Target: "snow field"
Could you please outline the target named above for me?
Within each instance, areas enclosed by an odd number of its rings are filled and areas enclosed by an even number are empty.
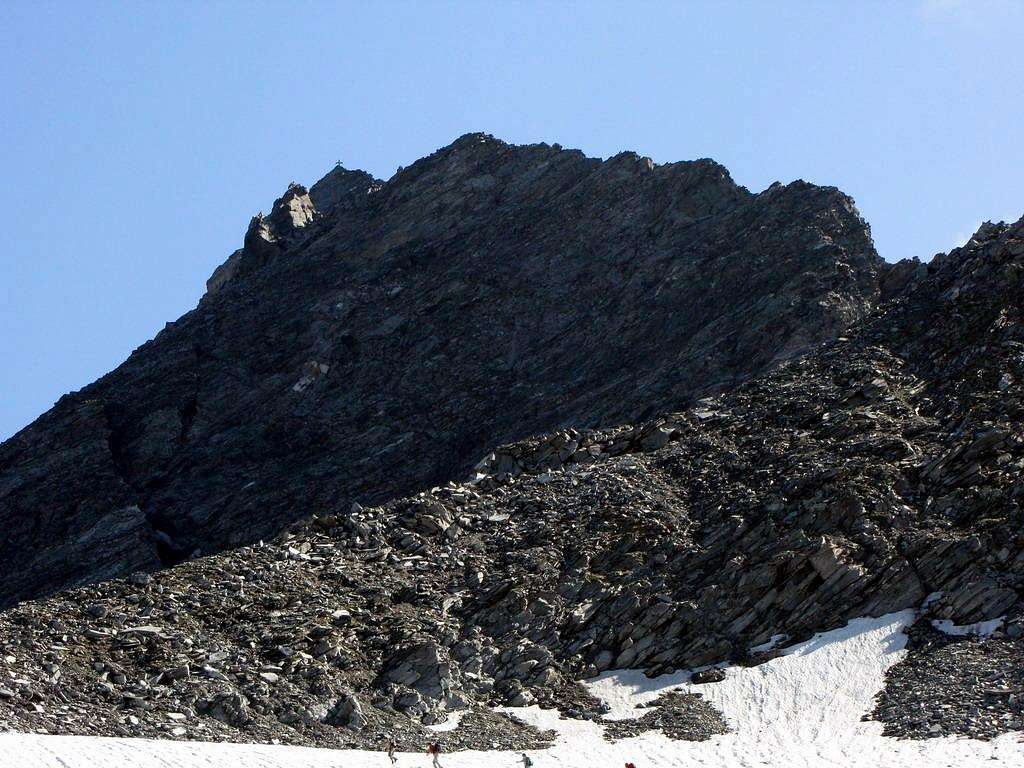
[[[990,742],[953,738],[907,741],[882,737],[882,724],[860,719],[873,708],[874,695],[883,687],[885,671],[903,657],[906,639],[901,630],[915,618],[912,610],[858,621],[785,649],[782,656],[753,668],[727,667],[725,681],[691,687],[687,671],[650,680],[638,671],[610,672],[589,683],[591,690],[611,706],[610,718],[640,717],[645,711],[636,707],[675,687],[699,692],[723,712],[733,732],[702,742],[675,742],[654,731],[612,744],[604,739],[599,725],[586,721],[559,720],[558,713],[533,707],[506,710],[539,727],[559,732],[553,748],[529,753],[535,768],[621,768],[628,760],[640,768],[703,766],[721,768],[868,768],[970,768],[974,766],[1024,766],[1024,745],[1019,734],[1009,734]],[[12,734],[0,734],[0,767],[9,768],[304,768],[390,768],[384,752],[322,750],[293,747]],[[521,764],[518,752],[462,752],[441,757],[443,768],[511,768]],[[429,758],[422,754],[399,754],[400,768],[429,767]]]

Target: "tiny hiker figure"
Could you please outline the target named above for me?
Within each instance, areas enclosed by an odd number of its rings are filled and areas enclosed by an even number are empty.
[[[389,737],[386,743],[387,754],[392,766],[396,765],[397,761],[395,754],[395,743],[393,738]]]
[[[432,742],[427,749],[427,754],[432,756],[432,768],[441,768],[439,761],[439,756],[441,751],[437,742]]]
[[[521,760],[523,764],[524,768],[532,768],[533,764],[532,760],[525,753],[521,753]]]

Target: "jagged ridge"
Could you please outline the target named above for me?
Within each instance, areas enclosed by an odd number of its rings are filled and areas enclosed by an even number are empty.
[[[162,566],[272,536],[293,519],[386,500],[464,475],[492,445],[562,428],[631,422],[730,387],[841,332],[875,306],[891,273],[873,250],[868,229],[846,195],[799,181],[751,195],[712,160],[657,165],[630,152],[602,161],[551,145],[515,146],[475,133],[402,170],[386,183],[338,167],[310,189],[292,185],[268,215],[254,218],[241,248],[212,276],[204,300],[100,381],[70,395],[0,448],[0,555],[8,566],[0,576],[0,606],[75,584]]]

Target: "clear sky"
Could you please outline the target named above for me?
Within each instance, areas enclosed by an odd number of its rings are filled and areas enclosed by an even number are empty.
[[[131,2],[6,0],[0,4],[0,216],[0,440],[22,428],[66,392],[79,388],[123,361],[133,349],[196,304],[210,272],[239,244],[251,215],[268,207],[292,180],[311,184],[338,160],[383,178],[468,131],[486,131],[511,142],[557,142],[602,157],[630,148],[661,162],[712,156],[752,191],[798,178],[839,187],[855,198],[884,258],[929,257],[962,241],[985,219],[1017,219],[1024,210],[1024,2],[967,1],[678,3],[382,2]]]

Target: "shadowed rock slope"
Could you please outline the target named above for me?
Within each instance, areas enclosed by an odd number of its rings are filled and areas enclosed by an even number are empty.
[[[514,146],[474,133],[401,171],[386,183],[338,167],[309,190],[293,184],[268,215],[254,217],[241,248],[214,273],[199,307],[168,326],[113,372],[70,396],[0,447],[1,605],[73,585],[165,565],[276,535],[286,523],[304,516],[392,499],[466,474],[491,446],[562,428],[635,422],[730,387],[828,339],[865,315],[904,275],[881,262],[851,201],[837,190],[796,182],[751,195],[711,160],[658,165],[629,152],[601,161],[553,145]]]
[[[1001,658],[1019,666],[1024,632],[1024,478],[1024,220],[1014,225],[985,225],[965,247],[905,272],[903,292],[839,338],[725,393],[634,426],[562,431],[505,446],[486,456],[467,483],[451,483],[373,508],[335,506],[268,543],[185,563],[163,572],[89,586],[0,613],[0,678],[14,681],[0,695],[0,724],[54,731],[373,745],[387,732],[415,742],[421,724],[439,721],[453,708],[540,703],[575,717],[600,718],[600,708],[575,681],[611,667],[633,667],[654,673],[727,661],[752,664],[768,657],[749,650],[774,638],[785,645],[855,617],[926,605],[921,616],[964,624],[1003,617],[994,638]],[[937,650],[915,650],[913,670],[894,674],[877,716],[904,736],[991,735],[1021,725],[1016,701],[998,685],[990,708],[922,709],[911,690],[943,663],[941,700],[975,700],[949,689],[976,680],[977,655]],[[703,738],[722,729],[699,699],[666,703],[651,721],[683,738]]]

